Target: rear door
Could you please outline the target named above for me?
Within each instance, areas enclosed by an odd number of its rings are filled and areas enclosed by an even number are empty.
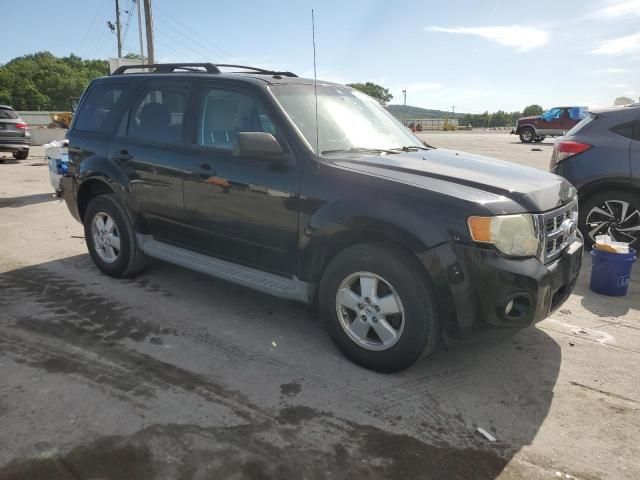
[[[184,134],[184,119],[191,89],[191,80],[164,80],[152,79],[147,81],[138,89],[129,109],[122,117],[117,133],[109,147],[109,157],[127,175],[134,202],[148,230],[156,239],[167,240],[174,237],[179,228],[183,212],[182,181]]]

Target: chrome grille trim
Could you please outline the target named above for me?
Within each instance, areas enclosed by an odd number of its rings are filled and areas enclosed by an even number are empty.
[[[547,264],[553,261],[559,257],[567,246],[571,244],[577,238],[578,210],[578,201],[577,198],[571,202],[557,209],[541,214],[537,215],[538,234],[540,241],[539,257],[543,263]],[[562,223],[568,220],[570,220],[566,223]]]

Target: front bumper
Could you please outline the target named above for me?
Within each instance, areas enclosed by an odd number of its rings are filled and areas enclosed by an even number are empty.
[[[433,282],[443,290],[437,292],[438,298],[450,302],[449,308],[441,308],[447,318],[444,325],[445,333],[449,338],[460,339],[512,332],[532,325],[542,320],[562,305],[573,291],[581,268],[583,245],[581,239],[576,239],[553,261],[545,265],[537,258],[518,259],[505,257],[494,250],[462,245],[451,246],[450,264],[446,266],[440,279]],[[430,261],[424,264],[427,269],[434,264]]]

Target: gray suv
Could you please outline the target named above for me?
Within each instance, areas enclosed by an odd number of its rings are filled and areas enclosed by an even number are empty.
[[[15,159],[22,160],[28,158],[30,143],[30,134],[28,126],[10,106],[0,105],[0,152],[6,151],[12,152]]]
[[[555,144],[550,167],[551,171],[566,178],[577,188],[580,201],[579,224],[587,246],[594,244],[596,235],[608,234],[617,240],[630,243],[636,250],[640,248],[640,103],[626,106],[594,110],[563,137],[559,138]]]

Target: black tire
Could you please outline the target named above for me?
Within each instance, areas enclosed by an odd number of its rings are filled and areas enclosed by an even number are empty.
[[[522,143],[530,143],[534,141],[536,137],[536,135],[534,129],[530,127],[524,127],[519,134],[519,137]]]
[[[27,149],[28,150],[23,150],[15,152],[13,152],[13,157],[18,160],[23,160],[27,159],[29,154],[29,150]]]
[[[96,196],[89,201],[84,216],[84,229],[87,246],[90,254],[94,262],[105,274],[118,278],[128,277],[137,273],[144,269],[146,262],[146,257],[137,244],[133,225],[129,216],[115,194],[105,194]],[[92,223],[95,216],[104,212],[112,219],[115,224],[120,242],[120,247],[115,261],[109,263],[102,259],[96,250],[92,229]]]
[[[539,136],[534,139],[535,144],[536,143],[539,143],[543,141],[547,137],[545,136]]]
[[[622,232],[618,230],[640,225],[640,195],[625,190],[607,190],[581,200],[579,216],[579,227],[584,237],[586,247],[590,249],[595,242],[595,235],[608,234],[610,226],[611,233],[615,240],[629,243],[632,248],[640,251],[640,231]],[[611,212],[615,218],[614,222],[604,226],[594,233],[590,234],[598,223],[607,223],[608,218],[593,209],[599,208],[607,212]],[[627,203],[626,220],[621,218],[623,210],[621,201]]]
[[[349,248],[341,252],[333,258],[322,276],[319,292],[319,312],[330,337],[341,352],[355,363],[369,369],[385,373],[403,370],[415,363],[422,355],[426,357],[434,351],[441,338],[441,334],[430,283],[414,258],[406,252],[385,244],[361,244]],[[393,286],[401,302],[404,313],[404,327],[395,344],[386,349],[374,351],[363,347],[350,337],[342,326],[338,315],[336,299],[341,283],[355,272],[370,272],[380,277]]]

